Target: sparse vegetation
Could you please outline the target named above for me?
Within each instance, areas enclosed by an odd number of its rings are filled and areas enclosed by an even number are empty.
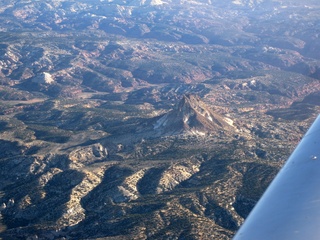
[[[233,235],[320,110],[319,96],[320,88],[318,17],[320,8],[318,0],[231,1],[186,1],[182,4],[170,0],[144,1],[18,1],[9,0],[0,2],[1,29],[0,34],[0,238],[7,239],[196,239],[231,239]]]

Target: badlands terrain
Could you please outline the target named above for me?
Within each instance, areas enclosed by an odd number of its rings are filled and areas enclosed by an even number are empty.
[[[320,3],[316,0],[297,1],[293,0],[197,0],[193,1],[163,0],[101,1],[93,0],[55,0],[33,1],[2,0],[0,7],[0,239],[231,239],[248,214],[320,111]]]

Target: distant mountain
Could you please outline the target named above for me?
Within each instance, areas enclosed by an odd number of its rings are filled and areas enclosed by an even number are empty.
[[[204,136],[208,134],[222,133],[223,131],[227,131],[234,130],[233,121],[216,113],[205,104],[198,96],[190,94],[185,94],[177,106],[171,111],[167,113],[157,120],[154,125],[154,130],[155,130],[165,135],[186,134],[197,135]]]

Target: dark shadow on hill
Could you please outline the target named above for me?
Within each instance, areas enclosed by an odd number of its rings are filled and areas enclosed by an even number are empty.
[[[302,103],[309,104],[313,105],[320,106],[320,91],[318,92],[316,92],[311,94],[307,96],[303,99]]]
[[[2,132],[10,128],[7,127],[8,123],[4,121],[0,121],[0,132]]]
[[[241,163],[237,166],[243,175],[243,183],[241,188],[237,191],[236,196],[236,200],[233,206],[236,211],[241,217],[246,218],[256,203],[260,198],[264,192],[276,175],[278,171],[278,169],[274,167],[263,164],[255,163]]]
[[[143,195],[152,194],[156,194],[157,192],[157,187],[164,171],[167,168],[163,167],[159,167],[161,168],[152,168],[147,171],[142,178],[138,181],[137,186],[137,188],[140,194]]]
[[[0,159],[7,158],[20,155],[26,150],[26,147],[19,144],[18,142],[14,141],[0,140]]]
[[[265,113],[273,117],[277,120],[279,119],[290,120],[297,120],[302,121],[307,119],[311,117],[315,112],[314,105],[302,102],[294,102],[289,108],[277,109],[268,111]]]
[[[4,221],[8,228],[8,229],[15,228],[24,227],[30,224],[41,224],[51,222],[53,223],[61,217],[63,213],[67,211],[67,208],[64,204],[70,200],[70,195],[73,187],[80,183],[84,177],[83,174],[75,170],[68,170],[57,174],[51,179],[43,189],[43,191],[35,190],[33,185],[37,184],[38,179],[30,177],[21,182],[8,187],[13,187],[12,191],[8,191],[11,196],[15,196],[15,203],[23,202],[23,199],[28,195],[32,200],[32,204],[22,209],[15,205],[3,211]]]
[[[180,184],[177,188],[193,188],[197,187],[202,188],[212,184],[213,183],[217,180],[223,178],[223,175],[227,173],[228,171],[227,166],[234,160],[221,159],[217,158],[213,158],[209,160],[208,160],[202,164],[201,164],[199,172],[195,174],[190,178],[189,179],[182,182]]]
[[[126,177],[130,176],[134,172],[131,168],[125,167],[121,167],[116,165],[111,167],[106,170],[104,177],[101,183],[86,196],[82,199],[81,203],[84,208],[85,209],[90,212],[96,209],[104,208],[107,202],[110,206],[110,203],[124,202],[128,200],[118,194],[118,188],[125,179]]]
[[[124,235],[130,232],[131,230],[137,223],[134,217],[133,218],[126,216],[126,208],[120,203],[126,202],[129,200],[126,196],[122,194],[120,185],[122,184],[125,178],[133,174],[134,172],[131,168],[118,166],[112,166],[106,170],[104,177],[101,183],[86,196],[81,201],[81,205],[86,211],[86,218],[71,230],[74,234],[70,234],[76,239],[78,235],[82,237],[102,237]]]
[[[15,166],[25,169],[26,172],[23,176],[13,180],[11,184],[7,185],[3,190],[6,194],[2,201],[10,203],[7,208],[2,211],[3,221],[9,229],[0,236],[6,239],[13,239],[10,235],[10,229],[24,228],[18,233],[22,236],[13,236],[22,240],[25,236],[29,236],[36,233],[36,224],[47,224],[49,229],[52,223],[53,224],[68,210],[66,204],[70,199],[72,189],[82,181],[84,177],[84,174],[75,170],[68,169],[69,162],[68,159],[62,156],[54,156],[43,160],[46,164],[44,170],[37,174],[29,174],[27,169],[34,169],[33,165],[36,160],[30,157],[19,164],[25,164],[22,166]],[[53,174],[52,178],[46,179],[43,174]],[[47,181],[43,186],[38,183],[43,181]],[[8,169],[13,164],[9,164]],[[16,234],[18,232],[12,231]]]
[[[58,97],[62,94],[64,87],[63,85],[57,83],[49,85],[50,84],[40,84],[32,82],[31,78],[30,80],[29,78],[28,80],[16,85],[15,88],[32,93],[33,94],[43,94],[50,97]]]
[[[210,202],[205,206],[206,208],[204,215],[207,217],[214,220],[215,223],[224,228],[233,231],[237,230],[238,227],[236,221],[228,211],[220,206],[215,202]]]

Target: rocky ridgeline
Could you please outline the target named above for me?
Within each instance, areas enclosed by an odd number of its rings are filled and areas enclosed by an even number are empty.
[[[73,239],[91,237],[110,236],[110,231],[115,236],[122,236],[129,239],[135,236],[161,238],[168,232],[168,228],[172,229],[172,236],[191,237],[202,239],[208,239],[213,236],[230,238],[260,195],[262,186],[272,180],[263,175],[273,173],[278,169],[289,150],[284,143],[288,138],[293,146],[295,138],[307,122],[296,123],[276,122],[270,125],[270,116],[261,115],[259,123],[239,117],[236,123],[216,112],[197,96],[188,94],[182,97],[171,110],[159,117],[149,117],[142,119],[116,122],[115,127],[124,129],[121,134],[107,133],[100,130],[80,130],[78,123],[89,117],[94,120],[93,110],[99,110],[103,103],[95,104],[94,100],[84,100],[80,103],[69,100],[37,104],[26,107],[26,113],[20,115],[19,121],[2,115],[0,124],[2,143],[0,168],[1,188],[5,194],[0,198],[4,227],[8,228],[1,236],[7,237],[18,236],[22,238],[33,235],[35,226],[49,223],[36,233],[40,239],[51,235]],[[51,127],[52,121],[44,128],[27,129],[28,120],[33,119],[50,120],[56,113],[69,134],[74,124],[73,135],[62,141],[42,137],[46,134],[55,134],[58,127]],[[77,110],[81,106],[86,110],[84,115],[69,115],[66,122],[59,113],[62,108]],[[255,166],[257,161],[262,162],[261,167],[248,177],[244,168],[236,167],[236,163]],[[249,194],[247,188],[254,182],[254,194]],[[265,173],[262,169],[272,164],[276,167]],[[38,134],[50,127],[53,133]],[[29,134],[24,143],[21,138],[27,133]],[[61,129],[59,133],[67,133]],[[253,177],[261,173],[261,177]],[[180,229],[188,229],[187,233]],[[262,114],[258,112],[250,114]]]
[[[189,179],[195,174],[200,171],[199,166],[200,168],[200,162],[196,163],[195,162],[189,163],[186,162],[184,165],[176,164],[175,164],[171,166],[163,172],[158,185],[155,192],[160,193],[170,191],[172,191],[177,185],[178,187],[180,183]]]
[[[188,210],[179,203],[181,197],[175,197],[171,200],[167,199],[166,193],[175,194],[184,182],[191,181],[194,176],[201,173],[202,164],[200,160],[181,160],[176,163],[169,164],[165,162],[155,167],[150,166],[136,169],[128,166],[124,163],[120,164],[107,160],[105,149],[100,143],[72,150],[69,155],[49,155],[44,157],[30,158],[30,161],[16,162],[21,168],[25,169],[25,174],[20,176],[21,180],[20,185],[10,184],[5,189],[5,195],[0,197],[3,204],[1,211],[10,230],[6,231],[6,236],[16,235],[22,237],[31,236],[31,225],[50,220],[51,224],[47,226],[50,230],[37,233],[37,237],[46,237],[54,233],[54,236],[72,238],[73,231],[67,231],[72,225],[77,232],[88,231],[88,228],[96,229],[96,225],[86,224],[92,217],[99,219],[101,214],[110,221],[124,221],[127,217],[131,218],[136,214],[142,214],[146,211],[153,214],[150,219],[150,226],[146,230],[139,229],[141,236],[157,236],[169,225],[175,222],[175,218],[187,219],[186,225],[195,236],[206,236],[200,229],[219,229],[229,236],[230,232],[223,230],[221,220],[213,221],[207,218],[205,212],[208,206],[199,206],[199,212],[192,209]],[[9,161],[2,162],[2,169],[7,169],[13,162]],[[1,172],[2,179],[9,179],[9,172]],[[157,215],[162,219],[160,223],[153,225]],[[144,202],[144,199],[153,196],[154,200],[149,203]],[[18,233],[13,230],[20,225],[23,229]],[[232,207],[227,206],[226,211],[230,211],[234,215]],[[191,196],[192,201],[199,201],[197,196]],[[223,201],[230,202],[231,193]],[[203,222],[202,227],[196,222]],[[149,226],[145,221],[142,226]],[[93,161],[88,161],[91,155]],[[134,235],[139,233],[132,230]],[[217,232],[215,236],[221,236]],[[101,228],[109,229],[105,226]]]
[[[140,1],[67,1],[21,1],[8,0],[0,2],[1,33],[0,45],[0,239],[90,239],[94,238],[129,239],[230,239],[319,111],[319,33],[318,29],[319,7],[316,1],[219,0],[181,1],[162,0]]]

